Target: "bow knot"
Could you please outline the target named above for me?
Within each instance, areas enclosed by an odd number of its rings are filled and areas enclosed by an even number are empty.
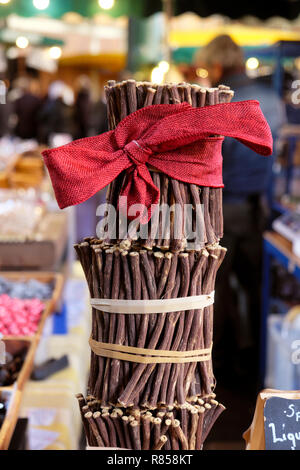
[[[141,165],[146,164],[148,160],[152,153],[150,149],[143,146],[137,141],[133,140],[126,145],[125,146],[123,150],[135,165]]]

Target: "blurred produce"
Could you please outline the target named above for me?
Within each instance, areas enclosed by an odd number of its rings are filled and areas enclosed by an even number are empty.
[[[43,204],[39,201],[35,192],[31,190],[19,192],[15,191],[0,190],[0,224],[1,228],[0,241],[11,240],[15,241],[20,240],[33,239],[35,236],[37,226],[43,213]]]
[[[6,361],[4,365],[0,365],[0,387],[11,386],[17,379],[24,362],[27,350],[25,346],[21,351],[14,355],[8,352],[6,354]],[[0,405],[0,415],[1,413],[1,403]]]
[[[5,294],[0,296],[0,331],[3,335],[22,336],[31,336],[37,331],[38,325],[45,305],[38,299],[26,299],[24,300],[12,298]]]
[[[35,279],[31,279],[24,281],[13,281],[0,277],[0,295],[6,294],[13,298],[26,299],[31,299],[36,298],[41,300],[50,299],[52,295],[53,289],[53,285],[51,284],[39,282],[39,281]]]

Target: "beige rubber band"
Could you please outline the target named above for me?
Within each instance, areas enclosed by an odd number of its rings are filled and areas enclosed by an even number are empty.
[[[91,306],[95,309],[103,312],[121,314],[153,314],[202,309],[211,305],[214,303],[214,290],[209,295],[203,295],[166,299],[144,300],[130,300],[108,299],[91,299]]]
[[[89,343],[92,350],[95,354],[100,356],[132,362],[148,364],[163,363],[180,363],[201,362],[210,360],[212,347],[203,349],[188,351],[181,351],[159,350],[141,348],[98,342],[90,338]]]

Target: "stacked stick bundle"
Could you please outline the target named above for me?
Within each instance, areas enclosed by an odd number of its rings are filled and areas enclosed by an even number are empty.
[[[224,408],[212,398],[215,382],[210,354],[213,337],[213,305],[199,308],[163,313],[109,313],[92,308],[91,367],[88,388],[89,397],[78,396],[87,439],[91,446],[128,448],[133,449],[200,449],[211,427]],[[135,225],[124,233],[118,214],[118,199],[127,178],[125,171],[110,184],[107,195],[107,215],[111,204],[117,211],[116,234],[104,233],[98,238],[87,238],[75,247],[86,277],[92,299],[125,300],[129,302],[183,298],[208,295],[214,291],[216,275],[227,251],[218,244],[223,235],[222,189],[199,186],[178,181],[149,167],[154,184],[160,189],[160,204],[181,208],[181,220],[172,212],[168,228],[161,213],[156,217],[152,216],[147,227]],[[224,85],[209,89],[187,84],[154,85],[150,83],[128,80],[122,83],[110,82],[106,88],[109,126],[111,130],[126,116],[145,106],[187,102],[196,108],[231,101],[234,92]],[[134,353],[125,359],[120,351],[128,351],[128,346],[151,360],[134,360]],[[173,358],[188,352],[187,361],[165,361],[166,352]],[[195,353],[196,361],[189,360],[192,351],[210,352],[203,361]],[[190,233],[200,229],[201,238],[190,238]],[[157,363],[154,352],[164,358]],[[106,354],[109,348],[113,350],[113,354]],[[137,229],[145,236],[137,236]]]
[[[184,250],[188,242],[196,242],[190,238],[190,232],[195,232],[197,215],[201,234],[197,242],[196,250],[202,248],[207,244],[217,243],[223,235],[222,188],[199,187],[193,184],[184,183],[171,178],[150,168],[150,173],[154,183],[160,190],[160,205],[166,204],[170,207],[178,207],[182,214],[181,221],[174,228],[174,220],[176,220],[176,213],[170,216],[170,228],[164,226],[162,214],[152,218],[146,229],[140,228],[141,233],[148,232],[148,236],[143,240],[143,244],[146,249],[151,249],[155,246],[161,249],[176,251]],[[221,85],[217,88],[206,88],[185,83],[177,84],[156,85],[148,82],[136,82],[132,79],[119,83],[111,81],[105,89],[107,101],[109,125],[112,130],[126,116],[143,107],[156,104],[174,104],[187,102],[194,107],[202,107],[231,101],[234,93],[226,85]],[[107,203],[117,208],[118,197],[122,188],[126,181],[126,171],[118,176],[114,182],[110,185],[107,194]],[[119,234],[119,223],[116,227],[116,239],[124,239],[123,226]],[[136,232],[134,224],[127,234],[129,240],[136,237]],[[193,206],[192,218],[187,212],[186,205]],[[111,241],[114,235],[108,232],[105,236],[106,241]],[[202,212],[197,210],[200,204],[204,207]],[[184,222],[188,219],[190,223],[185,226]]]
[[[227,250],[217,245],[198,251],[175,253],[143,249],[138,243],[132,246],[131,251],[124,250],[120,245],[108,245],[96,239],[87,239],[82,243],[75,246],[86,276],[92,298],[139,300],[166,299],[206,294],[210,294],[214,289],[216,274]],[[189,397],[200,396],[210,394],[214,386],[214,379],[211,360],[184,364],[143,364],[97,356],[92,351],[89,392],[104,404],[155,406],[159,403],[171,406],[175,401],[181,404]],[[181,351],[189,351],[211,347],[213,326],[212,305],[203,309],[178,312],[151,314],[113,314],[93,310],[92,338],[99,342],[160,350]]]
[[[202,450],[203,443],[214,423],[225,408],[215,400],[213,395],[179,405],[151,409],[134,407],[130,408],[112,407],[105,407],[91,395],[85,398],[79,393],[77,397],[88,443],[90,446],[140,450]]]

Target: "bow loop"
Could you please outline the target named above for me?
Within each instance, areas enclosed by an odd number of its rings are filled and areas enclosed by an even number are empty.
[[[140,166],[138,165],[143,165],[147,163],[152,153],[152,151],[144,145],[142,146],[138,141],[134,140],[133,140],[127,144],[123,149],[126,154],[135,165]]]

